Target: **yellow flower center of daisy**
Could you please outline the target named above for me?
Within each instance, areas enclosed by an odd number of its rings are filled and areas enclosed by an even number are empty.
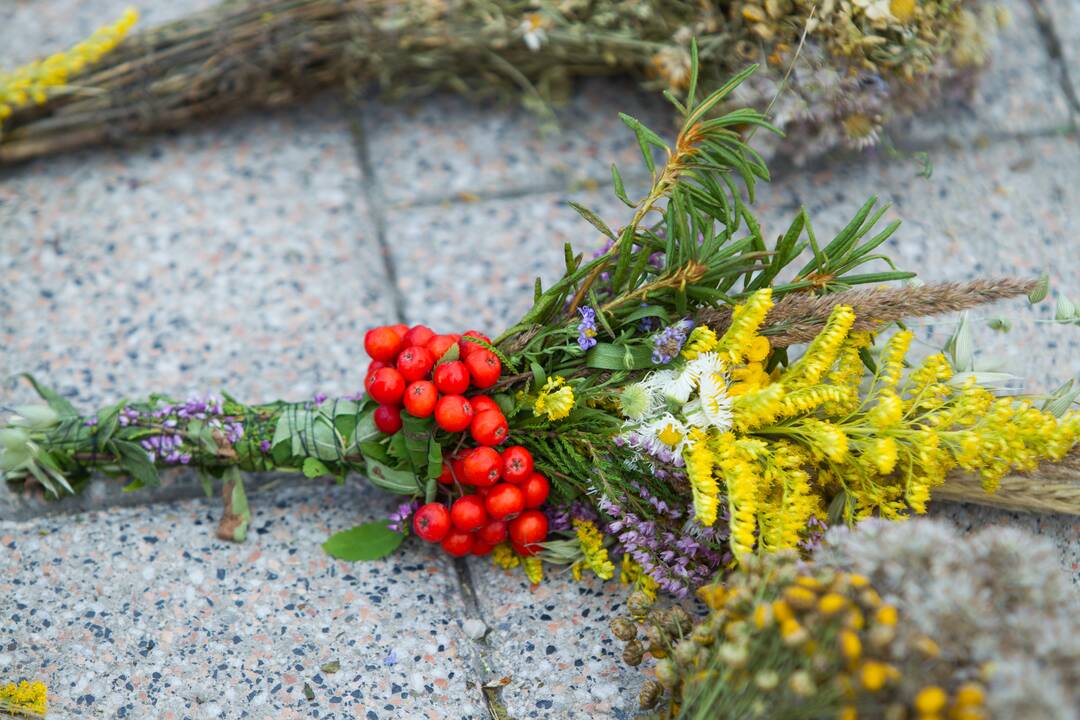
[[[668,423],[658,434],[657,437],[661,442],[670,447],[675,447],[683,438],[683,433],[678,430],[672,423]]]

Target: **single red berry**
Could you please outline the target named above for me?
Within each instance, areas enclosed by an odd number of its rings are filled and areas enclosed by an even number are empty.
[[[483,499],[475,495],[466,495],[456,500],[451,507],[450,516],[454,527],[464,532],[472,532],[482,527],[488,522],[488,518]]]
[[[372,361],[369,365],[365,373],[364,384],[365,391],[369,391],[369,386],[376,372],[381,369],[388,366],[388,364],[382,361]]]
[[[506,418],[500,410],[486,410],[473,416],[470,426],[470,432],[474,440],[480,445],[493,446],[503,443],[509,436],[509,430]]]
[[[490,517],[500,520],[514,518],[525,509],[525,496],[521,489],[515,485],[507,483],[498,483],[490,489],[485,499],[485,507]]]
[[[542,549],[536,544],[543,541],[547,537],[548,523],[545,514],[537,510],[528,510],[509,522],[508,530],[510,538],[515,550],[524,555],[533,555]]]
[[[470,375],[464,363],[460,361],[451,361],[436,366],[434,373],[434,382],[441,393],[452,395],[461,395],[468,389],[470,381]]]
[[[490,396],[484,395],[476,395],[470,398],[470,403],[472,404],[474,415],[489,410],[494,410],[502,412],[500,406]]]
[[[497,482],[501,474],[501,458],[497,451],[489,447],[478,447],[469,452],[465,457],[463,465],[466,481],[470,484],[478,486],[489,486]]]
[[[381,432],[388,434],[392,434],[401,429],[402,423],[399,406],[383,404],[377,407],[373,414],[373,419],[376,426]]]
[[[432,543],[439,542],[444,539],[451,528],[451,519],[449,509],[442,503],[428,503],[419,508],[413,516],[413,527],[415,534],[423,540]]]
[[[383,404],[399,404],[405,391],[405,379],[396,368],[384,367],[374,373],[367,388],[368,394],[377,402]]]
[[[470,402],[460,395],[444,395],[438,399],[435,408],[435,416],[436,422],[440,428],[448,432],[460,432],[466,429],[472,421],[473,412]]]
[[[365,334],[364,345],[366,352],[372,359],[387,362],[392,361],[399,351],[401,346],[401,339],[391,327],[382,326],[370,330]]]
[[[550,484],[547,478],[538,472],[534,472],[519,486],[523,492],[525,505],[528,508],[539,508],[546,500],[550,492]]]
[[[429,350],[423,347],[415,346],[409,346],[398,355],[396,365],[398,370],[406,380],[413,381],[425,379],[431,371],[435,363],[435,359]]]
[[[464,361],[469,371],[475,386],[482,389],[494,385],[498,380],[501,373],[501,362],[495,354],[484,348],[478,348],[467,355]]]
[[[446,485],[452,485],[454,482],[454,475],[451,466],[448,462],[444,461],[442,463],[442,471],[438,479],[438,483]]]
[[[405,336],[409,329],[407,325],[398,323],[389,327],[404,341]]]
[[[472,549],[473,543],[473,536],[469,533],[455,529],[451,529],[444,538],[441,543],[442,548],[450,555],[456,557],[463,557],[469,554]]]
[[[424,345],[432,354],[437,362],[457,342],[452,336],[444,335],[436,335]]]
[[[507,536],[507,522],[503,520],[491,520],[480,529],[477,533],[477,539],[484,543],[492,545],[496,545],[506,540]]]
[[[509,482],[517,484],[527,480],[534,469],[534,460],[530,452],[522,446],[511,446],[502,451],[503,467],[502,478]]]
[[[403,400],[404,407],[411,415],[422,418],[430,416],[434,411],[438,395],[435,385],[431,382],[426,380],[421,380],[410,383],[406,389]]]
[[[474,349],[483,349],[483,346],[466,340],[460,340],[459,345],[460,353],[462,358],[467,357]],[[491,343],[490,338],[475,330],[470,330],[464,333],[464,337],[471,337],[483,340],[489,344]]]
[[[465,476],[463,467],[464,459],[462,458],[452,458],[451,463],[451,471],[455,480],[461,484],[468,484]]]
[[[429,328],[423,325],[415,325],[406,332],[403,338],[404,347],[415,346],[424,347],[436,334]]]
[[[474,556],[485,556],[490,554],[494,548],[494,545],[488,544],[481,541],[475,535],[473,538],[473,543],[471,553]]]

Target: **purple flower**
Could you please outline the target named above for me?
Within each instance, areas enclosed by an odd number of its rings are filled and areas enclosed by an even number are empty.
[[[84,420],[84,425],[88,427],[95,427],[98,423],[98,417],[90,417]]]
[[[585,306],[578,309],[581,319],[578,326],[578,343],[581,350],[585,351],[597,345],[596,334],[597,336],[596,316],[595,310],[591,307]]]
[[[665,328],[653,338],[653,346],[652,359],[654,364],[661,365],[669,363],[678,355],[686,341],[688,334],[695,324],[691,319],[687,318]]]
[[[327,400],[327,395],[321,392],[317,392],[313,397],[313,401],[316,407],[320,405]]]
[[[419,502],[415,501],[411,501],[399,505],[395,512],[391,513],[387,518],[391,521],[387,527],[394,532],[403,532],[408,527],[407,521],[419,506]]]
[[[271,442],[265,439],[260,442],[259,447],[263,453],[268,453],[271,449]]]

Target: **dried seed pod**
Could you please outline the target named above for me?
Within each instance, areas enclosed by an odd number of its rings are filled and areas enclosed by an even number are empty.
[[[678,673],[674,662],[669,659],[662,659],[657,662],[655,669],[656,677],[663,686],[670,689],[674,686],[678,679]]]
[[[688,665],[692,664],[695,657],[697,656],[699,647],[693,642],[689,640],[682,640],[677,643],[674,650],[673,656],[676,661],[683,665]]]
[[[681,636],[689,633],[693,625],[692,619],[687,611],[680,606],[676,605],[668,609],[665,615],[663,626],[667,633],[674,637]]]
[[[623,641],[631,641],[637,636],[637,626],[630,617],[621,616],[612,619],[610,626],[613,635]]]
[[[628,665],[636,667],[641,664],[645,652],[644,648],[638,640],[634,639],[628,642],[624,647],[622,655],[623,661]]]
[[[645,632],[646,638],[649,640],[650,648],[656,647],[665,648],[670,644],[670,636],[665,632],[663,628],[655,624],[646,625]]]
[[[665,691],[663,686],[658,682],[654,680],[648,680],[643,685],[639,693],[639,704],[641,708],[646,710],[654,708],[663,696]]]
[[[639,591],[635,591],[627,598],[627,608],[632,616],[639,617],[646,615],[653,605],[653,601],[643,592]]]

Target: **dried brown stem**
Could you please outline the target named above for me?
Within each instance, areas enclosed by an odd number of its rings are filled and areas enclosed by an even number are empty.
[[[917,317],[923,317],[964,310],[988,303],[1029,294],[1037,286],[1037,281],[1010,278],[963,281],[905,287],[877,287],[823,295],[792,293],[778,301],[766,317],[761,332],[768,337],[774,348],[809,342],[822,330],[833,308],[839,305],[851,306],[857,317],[852,331],[875,331],[890,322]],[[731,324],[731,308],[705,308],[698,313],[697,319],[720,333],[724,332]]]
[[[1049,512],[1080,516],[1080,448],[1076,448],[1060,462],[1042,464],[1037,470],[1031,473],[1010,475],[1002,479],[999,488],[993,493],[984,492],[979,476],[957,473],[951,474],[944,484],[931,491],[936,500],[947,500],[991,506],[1009,510],[1032,512]]]

